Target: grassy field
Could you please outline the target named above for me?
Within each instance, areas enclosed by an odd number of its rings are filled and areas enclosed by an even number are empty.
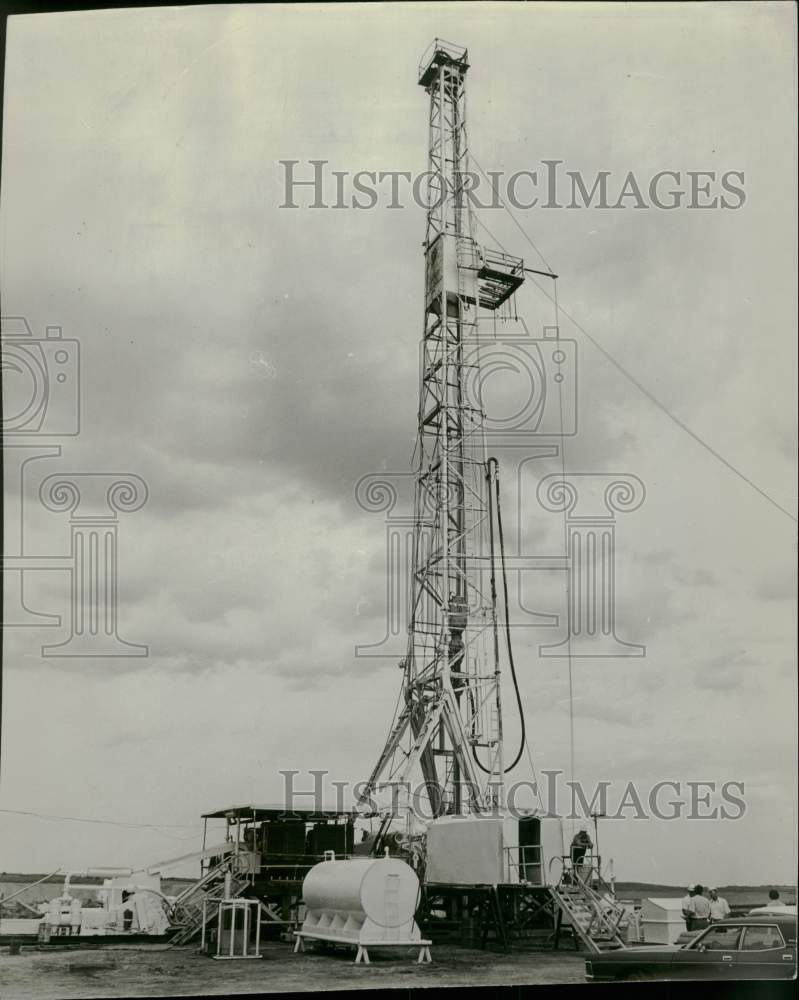
[[[371,951],[372,964],[355,966],[353,949],[294,954],[290,945],[271,941],[262,946],[264,957],[259,961],[217,962],[197,953],[196,945],[179,948],[106,948],[101,951],[25,952],[4,958],[0,971],[0,995],[15,1000],[86,1000],[92,998],[244,994],[248,993],[339,990],[481,985],[485,986],[584,982],[584,956],[573,951],[560,953],[520,952],[509,955],[445,945],[432,947],[432,964],[416,965],[415,953]]]

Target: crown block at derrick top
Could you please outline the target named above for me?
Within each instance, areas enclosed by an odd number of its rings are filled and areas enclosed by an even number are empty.
[[[464,74],[468,68],[468,54],[465,48],[440,39],[436,39],[428,48],[420,61],[419,70],[419,84],[427,88],[437,75],[439,68],[443,65],[448,65],[458,69]]]

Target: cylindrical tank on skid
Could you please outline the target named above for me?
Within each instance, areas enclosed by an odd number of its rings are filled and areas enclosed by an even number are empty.
[[[313,867],[304,880],[303,895],[307,915],[302,928],[303,936],[362,943],[416,943],[421,937],[414,920],[420,892],[419,881],[413,869],[399,858],[383,857],[324,861]]]
[[[334,911],[367,917],[376,924],[385,927],[398,927],[413,920],[419,897],[419,882],[414,870],[399,858],[383,858],[362,858],[326,861],[316,865],[308,874],[303,884],[303,899],[309,910]]]

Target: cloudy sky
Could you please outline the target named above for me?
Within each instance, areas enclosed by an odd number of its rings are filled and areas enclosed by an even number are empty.
[[[621,374],[565,315],[560,332],[578,343],[580,426],[565,448],[569,471],[636,474],[647,486],[645,503],[617,521],[618,636],[647,646],[645,659],[574,660],[575,778],[646,788],[658,780],[744,781],[747,814],[736,822],[605,821],[599,835],[620,876],[650,880],[748,882],[789,880],[796,859],[794,592],[795,193],[794,12],[790,4],[641,5],[429,5],[347,7],[222,6],[21,16],[9,20],[4,112],[1,247],[3,314],[25,317],[37,338],[52,324],[81,343],[81,433],[27,468],[22,506],[27,555],[68,553],[68,517],[41,508],[38,484],[52,472],[131,472],[148,483],[147,503],[119,520],[119,632],[150,649],[148,658],[42,658],[40,646],[66,637],[62,630],[6,628],[4,646],[0,869],[42,871],[64,866],[149,863],[196,847],[201,812],[231,804],[279,799],[282,768],[326,768],[340,781],[366,778],[385,738],[400,679],[395,659],[357,657],[355,645],[379,642],[385,631],[385,521],[355,504],[354,485],[369,472],[408,472],[413,448],[423,273],[423,210],[284,209],[284,160],[327,159],[331,171],[425,169],[427,97],[415,83],[418,58],[436,34],[469,47],[470,146],[482,167],[512,173],[558,158],[567,169],[647,179],[659,171],[744,171],[746,200],[738,210],[530,209],[517,217],[558,274],[563,309],[678,419],[772,499],[773,504],[713,456]],[[531,747],[537,768],[570,769],[567,661],[538,655],[554,632],[526,628],[515,642]],[[500,453],[513,550],[543,556],[562,551],[563,523],[534,500],[537,480],[558,467]],[[67,574],[50,571],[26,576],[25,603],[38,612],[67,614]],[[562,574],[525,578],[523,605],[562,615],[565,605]],[[506,248],[540,263],[506,212],[482,215]],[[534,332],[553,320],[549,303],[531,284],[518,294],[518,309]],[[46,819],[64,815],[125,825]],[[6,465],[6,499],[18,488]],[[509,742],[519,724],[508,708]]]

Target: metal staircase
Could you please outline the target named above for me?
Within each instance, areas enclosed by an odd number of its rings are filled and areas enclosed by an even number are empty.
[[[620,931],[620,925],[626,914],[610,893],[603,894],[591,885],[593,865],[565,865],[559,883],[550,890],[559,914],[558,927],[562,924],[563,917],[567,917],[575,935],[590,952],[596,953],[627,947]],[[597,877],[598,887],[603,885],[601,878]]]
[[[177,924],[178,928],[171,938],[171,945],[185,944],[202,929],[205,915],[205,922],[209,921],[217,912],[217,907],[203,905],[208,902],[215,902],[240,895],[247,886],[247,882],[238,880],[231,874],[228,890],[226,895],[226,877],[230,872],[230,860],[225,860],[207,872],[199,881],[182,892],[176,899],[172,908],[172,924]]]

